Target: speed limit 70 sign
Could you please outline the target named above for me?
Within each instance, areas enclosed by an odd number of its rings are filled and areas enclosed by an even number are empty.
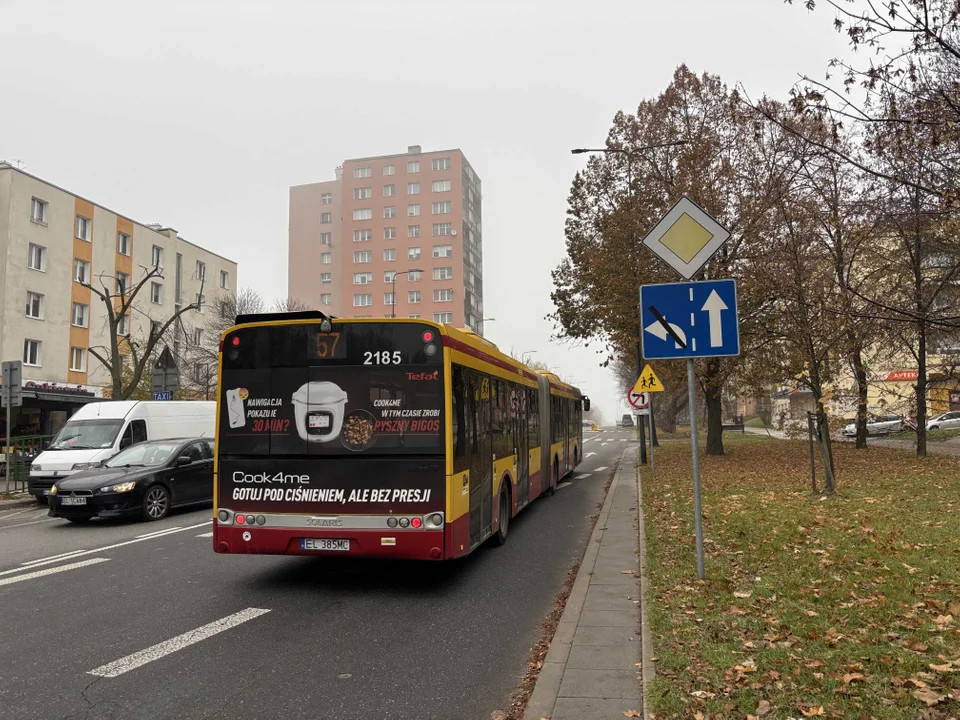
[[[637,392],[633,389],[628,390],[628,400],[631,406],[637,409],[645,409],[649,407],[651,396],[650,392]]]

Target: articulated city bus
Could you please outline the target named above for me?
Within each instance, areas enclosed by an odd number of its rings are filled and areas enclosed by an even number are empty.
[[[486,541],[505,543],[511,518],[541,494],[552,494],[560,480],[577,466],[582,456],[582,412],[589,409],[589,399],[554,375],[531,370],[470,331],[419,320],[398,319],[346,320],[310,312],[243,316],[221,338],[215,470],[213,547],[217,553],[324,554],[435,560],[463,557]]]

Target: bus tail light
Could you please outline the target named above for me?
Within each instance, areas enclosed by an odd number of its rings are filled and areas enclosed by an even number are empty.
[[[424,527],[427,529],[435,529],[442,528],[444,524],[444,517],[442,513],[434,513],[427,516],[424,521]]]
[[[419,529],[421,527],[422,523],[421,519],[419,518],[413,518],[411,521],[411,527],[415,529]]]
[[[237,515],[235,519],[236,523],[239,524],[244,524],[245,520],[244,516],[242,515]]]

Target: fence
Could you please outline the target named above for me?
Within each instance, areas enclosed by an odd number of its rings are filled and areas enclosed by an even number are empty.
[[[6,479],[9,471],[10,487],[11,492],[26,491],[30,467],[34,458],[48,446],[53,437],[48,435],[36,435],[10,438],[10,448],[12,468],[7,468],[7,446],[0,446],[0,464],[2,464],[4,481],[0,486],[0,491],[5,491],[7,486]]]

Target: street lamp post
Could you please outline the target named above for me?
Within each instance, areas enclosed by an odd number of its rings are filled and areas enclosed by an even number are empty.
[[[422,273],[424,271],[417,269],[409,269],[404,271],[395,272],[392,277],[392,318],[396,319],[396,308],[397,304],[396,289],[396,279],[398,275],[407,275],[412,272]]]
[[[576,148],[571,150],[571,154],[577,155],[590,153],[619,154],[624,155],[627,160],[628,186],[628,197],[632,212],[634,198],[632,164],[634,156],[644,151],[655,149],[678,146],[687,144],[687,140],[678,140],[670,142],[634,148],[630,150],[618,147],[596,148]],[[643,329],[639,316],[637,322],[636,361],[636,370],[638,379],[643,370],[643,362],[641,336]],[[632,233],[636,241],[635,226]],[[650,416],[653,425],[653,415],[651,411]]]
[[[526,356],[528,356],[537,353],[537,352],[538,351],[535,350],[531,351],[525,351],[521,353],[521,363],[525,364],[526,362]]]

